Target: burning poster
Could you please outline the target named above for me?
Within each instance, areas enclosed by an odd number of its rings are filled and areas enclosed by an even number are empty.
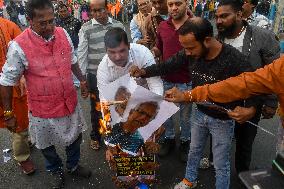
[[[139,150],[155,131],[170,117],[177,112],[179,108],[175,104],[168,102],[164,101],[162,96],[156,94],[140,86],[137,86],[134,92],[130,96],[127,101],[126,106],[123,110],[123,114],[122,118],[120,122],[112,125],[112,129],[111,133],[107,134],[105,138],[106,145],[114,146],[118,145],[122,150],[127,153],[132,155],[136,155]]]
[[[123,76],[109,84],[104,87],[102,91],[101,96],[102,102],[107,101],[110,106],[109,107],[111,115],[111,119],[110,124],[113,125],[120,122],[123,116],[124,111],[127,105],[127,102],[131,95],[135,90],[137,87],[136,81],[127,74],[127,75]]]

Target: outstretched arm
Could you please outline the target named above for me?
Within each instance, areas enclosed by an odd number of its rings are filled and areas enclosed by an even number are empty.
[[[283,58],[278,59],[271,64],[259,69],[254,72],[247,72],[235,77],[230,78],[210,85],[206,85],[197,87],[190,91],[180,91],[175,88],[169,90],[165,92],[165,99],[172,102],[195,102],[210,101],[222,103],[226,103],[242,99],[245,99],[253,95],[266,94],[275,94],[279,95],[283,90],[282,86],[284,85],[284,56]],[[284,104],[284,96],[282,102]],[[281,104],[281,98],[280,101]]]
[[[192,90],[192,101],[201,101],[208,100],[223,103],[225,103],[241,99],[245,99],[253,95],[264,94],[279,94],[284,82],[284,56],[274,61],[273,63],[266,66],[253,72],[244,73],[236,77],[230,78],[226,80],[210,85],[201,86],[196,88]]]

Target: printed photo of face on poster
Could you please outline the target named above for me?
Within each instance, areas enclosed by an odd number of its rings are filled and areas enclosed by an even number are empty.
[[[137,86],[136,81],[129,76],[129,74],[123,76],[103,88],[101,96],[101,101],[114,102],[110,107],[111,119],[111,125],[115,125],[115,124],[120,122],[123,116],[124,110],[125,110],[128,103],[128,99],[132,96],[131,95],[135,90]]]
[[[135,91],[131,95],[127,103],[121,122],[115,124],[112,128],[112,132],[106,136],[105,141],[107,145],[113,146],[118,145],[123,151],[128,153],[132,155],[136,155],[139,150],[144,143],[165,121],[178,111],[178,107],[172,103],[167,102],[163,100],[163,97],[156,94],[138,85]]]

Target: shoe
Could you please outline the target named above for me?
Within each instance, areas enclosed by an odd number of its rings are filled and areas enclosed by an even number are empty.
[[[27,160],[22,162],[18,162],[18,164],[24,174],[29,175],[33,174],[35,172],[35,168],[33,162],[28,158]]]
[[[60,170],[56,172],[51,172],[51,182],[50,182],[52,186],[50,186],[54,189],[60,189],[64,188],[64,181],[65,183],[64,172],[63,174],[62,170]]]
[[[196,187],[197,186],[197,182],[191,182],[184,178],[181,182],[176,185],[175,185],[174,189],[191,189]]]
[[[91,140],[90,144],[90,148],[94,150],[99,150],[100,148],[100,142],[96,140]]]
[[[90,170],[79,165],[78,165],[76,169],[73,171],[69,171],[70,174],[76,176],[85,178],[89,178],[91,176],[92,172]]]
[[[182,162],[186,163],[188,159],[189,148],[190,142],[191,141],[181,141],[179,148],[179,155],[181,162]]]
[[[202,158],[200,161],[200,163],[199,168],[202,169],[207,169],[213,166],[213,162],[210,161],[209,158],[205,157],[206,158]]]
[[[162,142],[160,150],[158,154],[160,157],[163,157],[169,154],[169,152],[175,148],[175,139],[165,139],[163,143]]]

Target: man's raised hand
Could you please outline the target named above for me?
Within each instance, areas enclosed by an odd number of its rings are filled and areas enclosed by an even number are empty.
[[[146,73],[144,69],[143,68],[141,69],[137,66],[136,65],[132,66],[129,70],[130,76],[133,77],[139,78],[140,77],[144,76]]]

